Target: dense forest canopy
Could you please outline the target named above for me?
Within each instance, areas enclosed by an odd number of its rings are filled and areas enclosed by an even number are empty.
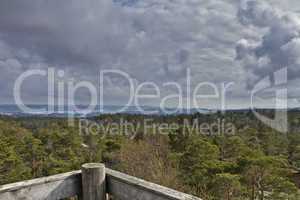
[[[67,119],[59,118],[46,118],[36,117],[26,118],[0,117],[0,185],[18,181],[60,173],[78,169],[84,162],[103,162],[109,167],[165,186],[196,195],[204,199],[226,200],[245,199],[256,200],[254,199],[295,200],[300,199],[299,186],[300,152],[300,133],[299,126],[300,112],[296,111],[289,112],[289,132],[285,134],[277,132],[258,121],[250,111],[233,111],[224,113],[183,115],[155,116],[116,114],[106,115],[90,118],[89,122],[100,124],[104,127],[114,123],[125,122],[142,125],[136,129],[134,134],[127,133],[134,130],[115,126],[112,134],[104,133],[105,129],[100,129],[95,126],[90,126],[88,130],[98,129],[94,132],[82,132],[81,119],[76,119],[76,126],[69,126]],[[212,129],[204,129],[209,132],[202,133],[197,129],[185,130],[184,124],[190,122],[192,125],[195,119],[199,124],[204,123],[213,124],[217,122]],[[177,128],[163,129],[163,134],[157,134],[158,124],[178,124]],[[220,131],[213,131],[218,125],[222,128],[224,123],[234,125],[234,132],[224,132],[224,128]],[[145,120],[154,126],[143,127]],[[272,115],[272,111],[263,110],[264,114]]]

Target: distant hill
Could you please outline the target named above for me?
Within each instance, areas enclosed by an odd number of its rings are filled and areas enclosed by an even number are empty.
[[[175,112],[175,109],[171,108],[167,108],[163,110],[159,107],[145,106],[138,107],[130,106],[125,109],[121,106],[109,105],[101,107],[97,105],[93,111],[94,112],[88,112],[82,111],[87,107],[83,106],[78,106],[81,111],[77,111],[74,109],[66,107],[68,106],[63,107],[55,106],[54,108],[54,112],[47,111],[47,105],[26,105],[34,111],[30,112],[25,112],[20,109],[17,105],[0,105],[0,115],[15,116],[15,117],[34,116],[60,117],[65,117],[70,115],[78,117],[82,116],[96,116],[100,114],[113,114],[117,113],[136,114],[147,114],[162,115],[167,114],[165,115],[172,114],[190,114],[199,113],[206,114],[215,112],[209,109],[181,109]]]

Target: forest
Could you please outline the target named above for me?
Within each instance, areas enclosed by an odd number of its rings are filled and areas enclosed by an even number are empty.
[[[128,133],[133,130],[115,127],[112,135],[94,126],[89,127],[88,131],[82,132],[80,125],[80,119],[76,119],[74,125],[70,126],[67,119],[50,117],[16,117],[0,116],[0,185],[19,181],[61,173],[79,169],[82,164],[88,162],[103,162],[106,166],[143,179],[200,197],[205,200],[257,200],[271,199],[276,200],[300,200],[300,111],[289,111],[288,115],[289,125],[289,133],[283,133],[277,132],[256,119],[251,111],[238,111],[218,112],[209,114],[171,115],[161,115],[107,114],[87,119],[96,124],[106,125],[116,123],[120,123],[120,119],[129,123],[142,125],[136,129],[134,134]],[[185,130],[184,125],[187,121],[192,123],[196,119],[199,124],[205,123],[212,124],[225,121],[235,126],[234,132],[214,131],[218,127],[207,128],[203,132],[197,129]],[[167,127],[162,134],[155,130],[158,126],[143,127],[145,120],[153,124],[175,124],[179,126],[171,128]],[[273,110],[260,110],[263,114],[273,116]]]

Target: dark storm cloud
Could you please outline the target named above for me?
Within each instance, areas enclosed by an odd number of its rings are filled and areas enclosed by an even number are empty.
[[[251,87],[259,80],[268,75],[272,74],[276,71],[287,66],[289,80],[298,78],[300,74],[300,17],[292,12],[279,10],[278,8],[274,7],[270,4],[263,2],[250,0],[248,1],[244,1],[241,5],[238,16],[241,23],[247,26],[254,26],[260,28],[265,29],[264,33],[258,41],[253,41],[245,39],[240,40],[237,46],[237,59],[242,61],[247,70],[251,73],[248,80],[248,86]]]
[[[245,80],[248,76],[243,67],[235,59],[235,50],[236,42],[242,38],[249,38],[257,40],[263,36],[259,29],[263,26],[270,26],[281,29],[281,25],[267,25],[274,23],[267,19],[263,24],[259,24],[252,11],[245,9],[239,15],[244,24],[251,24],[259,27],[245,27],[239,23],[236,16],[238,11],[239,1],[226,0],[137,0],[84,0],[25,0],[0,0],[0,83],[1,87],[0,96],[0,103],[12,101],[12,89],[16,78],[27,69],[38,68],[44,69],[51,67],[65,70],[69,77],[74,77],[79,80],[87,80],[96,82],[99,69],[119,69],[129,73],[137,82],[150,81],[160,84],[165,81],[176,81],[181,84],[185,83],[186,67],[190,68],[192,72],[192,83],[195,84],[202,81],[211,81],[215,83],[233,81],[238,84],[234,94],[240,97],[245,95]],[[238,54],[243,61],[246,55],[252,55],[255,50],[255,57],[271,56],[269,48],[273,48],[271,40],[259,49],[248,41],[241,42]],[[115,99],[121,99],[127,86],[120,80],[116,80],[112,87],[107,87],[105,92]],[[45,89],[44,85],[36,83],[32,80],[35,89],[28,91],[28,95],[32,100],[39,99]],[[297,53],[298,45],[297,41],[291,41],[290,45],[285,45],[283,51],[293,59]],[[288,2],[297,2],[289,5],[297,5],[298,0]],[[266,19],[274,13],[270,11]],[[281,1],[275,0],[279,6]],[[287,31],[277,31],[283,34]],[[282,21],[279,16],[278,21]]]
[[[126,16],[123,16],[120,9],[110,1],[60,1],[56,0],[52,1],[38,1],[31,0],[27,1],[9,0],[5,0],[0,2],[0,20],[1,38],[17,48],[22,47],[38,53],[47,63],[56,64],[73,64],[75,68],[77,64],[99,64],[100,60],[111,59],[113,55],[117,59],[121,51],[123,51],[127,41],[134,32],[129,31],[126,24]],[[122,27],[118,27],[123,20]],[[111,58],[105,58],[111,56]]]

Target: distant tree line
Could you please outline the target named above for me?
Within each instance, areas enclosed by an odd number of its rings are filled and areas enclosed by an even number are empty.
[[[211,123],[219,119],[223,119],[234,124],[237,129],[235,135],[209,135],[190,132],[186,135],[180,126],[177,130],[170,130],[166,135],[152,134],[151,130],[141,129],[134,138],[129,138],[123,133],[115,135],[105,136],[101,133],[96,135],[90,134],[80,135],[78,126],[73,127],[69,126],[66,119],[44,118],[33,117],[29,118],[22,118],[0,117],[0,185],[79,169],[82,164],[88,162],[103,162],[109,167],[149,181],[199,196],[206,200],[241,200],[245,199],[252,200],[296,200],[300,199],[299,182],[295,181],[294,174],[300,171],[300,112],[289,112],[290,131],[286,134],[279,133],[266,126],[255,118],[251,112],[245,111],[233,111],[224,113],[182,115],[160,116],[128,115],[124,114],[103,115],[89,119],[97,122],[108,123],[117,122],[121,118],[134,123],[142,122],[146,119],[150,119],[155,123],[177,123],[182,124],[184,120],[192,120],[197,119],[201,122]],[[263,113],[272,116],[272,110],[262,110]]]

